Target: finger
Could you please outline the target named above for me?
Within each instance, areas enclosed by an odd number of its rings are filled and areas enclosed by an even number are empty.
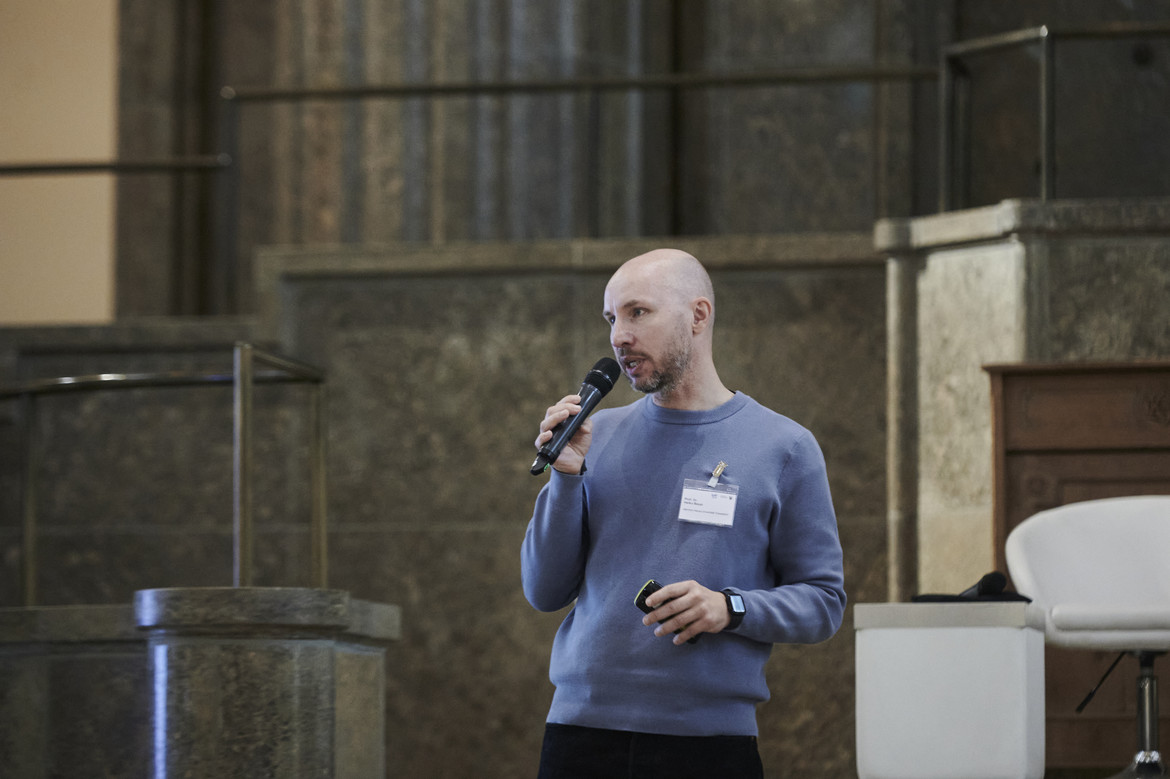
[[[550,414],[555,411],[559,411],[565,408],[572,408],[579,412],[582,399],[579,395],[568,395],[563,398],[553,405],[548,408],[546,414]]]
[[[680,603],[679,599],[673,599],[651,612],[647,617],[646,624],[657,624],[656,635],[663,636],[686,627],[693,619],[693,615],[688,615],[688,609],[684,603]]]
[[[694,621],[693,615],[689,615],[687,610],[676,612],[676,613],[668,618],[661,619],[655,631],[656,635],[665,636],[678,631],[682,631],[689,627]]]
[[[677,646],[687,643],[691,639],[706,631],[699,628],[698,623],[691,623],[689,626],[674,636],[672,643]]]
[[[660,625],[655,630],[655,636],[666,637],[673,635],[673,643],[677,645],[685,643],[693,637],[705,631],[699,622],[691,620],[683,614]]]
[[[647,597],[646,603],[653,608],[657,608],[669,601],[674,600],[676,601],[687,593],[688,589],[686,582],[676,582],[664,586]],[[681,608],[671,610],[671,614],[682,609]],[[681,607],[682,603],[677,604]]]
[[[540,429],[542,433],[551,430],[559,424],[563,422],[571,416],[580,413],[581,407],[574,404],[568,405],[561,405],[550,407],[540,425]]]

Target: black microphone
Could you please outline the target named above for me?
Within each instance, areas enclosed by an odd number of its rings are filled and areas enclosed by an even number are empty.
[[[976,584],[960,593],[958,597],[967,598],[977,598],[981,596],[994,595],[998,595],[1002,593],[1006,586],[1006,579],[1005,575],[997,571],[993,571],[983,576]]]
[[[545,471],[550,464],[556,461],[564,447],[577,431],[586,418],[612,388],[621,371],[620,367],[616,361],[610,358],[603,358],[598,361],[584,378],[578,393],[581,397],[581,411],[576,415],[568,418],[552,429],[553,436],[540,450],[531,468],[532,475],[539,475]]]

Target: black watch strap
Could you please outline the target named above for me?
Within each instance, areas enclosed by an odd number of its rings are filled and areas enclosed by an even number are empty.
[[[729,589],[721,590],[725,597],[730,622],[725,629],[732,630],[738,627],[742,622],[746,612],[745,604],[741,595]]]

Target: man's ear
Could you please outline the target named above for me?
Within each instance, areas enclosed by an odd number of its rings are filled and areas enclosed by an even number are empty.
[[[696,299],[692,305],[692,311],[693,319],[692,328],[693,334],[697,335],[710,327],[713,317],[713,306],[709,299],[700,297]]]

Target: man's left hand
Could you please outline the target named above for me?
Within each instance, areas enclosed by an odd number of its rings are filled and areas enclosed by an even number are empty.
[[[731,622],[723,592],[711,590],[692,580],[668,584],[649,596],[645,603],[655,609],[643,617],[643,624],[648,626],[661,622],[654,630],[656,636],[666,636],[677,630],[681,632],[674,636],[673,643],[679,645],[704,632],[718,633]]]

